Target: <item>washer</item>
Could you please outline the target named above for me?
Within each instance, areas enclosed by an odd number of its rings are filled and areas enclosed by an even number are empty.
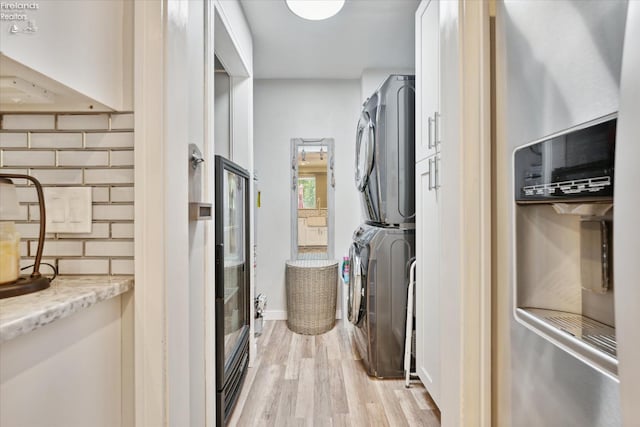
[[[349,284],[347,308],[349,321],[354,324],[354,341],[369,375],[381,378],[403,378],[403,362],[407,298],[409,275],[409,261],[415,254],[415,229],[386,228],[363,224],[355,231],[350,252],[350,261],[352,268]]]
[[[415,154],[414,144],[415,134],[415,78],[411,75],[390,75],[376,91],[363,105],[363,109],[358,123],[356,135],[356,168],[355,177],[356,185],[361,194],[361,200],[366,221],[372,224],[385,225],[396,225],[415,222],[414,182]]]

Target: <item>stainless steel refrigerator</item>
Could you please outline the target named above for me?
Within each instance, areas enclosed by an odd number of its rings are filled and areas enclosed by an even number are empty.
[[[630,141],[616,140],[616,121],[618,116],[621,66],[628,4],[624,1],[518,1],[499,2],[496,20],[496,46],[499,138],[496,165],[506,171],[497,186],[504,211],[498,212],[497,232],[506,235],[496,265],[500,272],[496,289],[499,314],[497,318],[494,366],[494,417],[497,425],[522,426],[617,426],[622,424],[617,345],[615,302],[617,291],[634,284],[620,281],[611,274],[617,261],[628,255],[612,253],[619,233],[613,223],[616,202],[615,151]],[[610,178],[608,185],[596,180]]]

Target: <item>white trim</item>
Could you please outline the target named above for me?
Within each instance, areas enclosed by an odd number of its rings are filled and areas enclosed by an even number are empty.
[[[491,172],[490,35],[489,3],[465,0],[461,8],[461,59],[462,139],[463,199],[462,221],[465,226],[465,242],[462,249],[462,328],[463,350],[461,403],[465,421],[481,426],[491,426]]]
[[[264,310],[264,320],[288,320],[287,310]],[[340,320],[343,318],[341,309],[336,309],[336,320]]]
[[[165,307],[165,271],[157,265],[164,262],[164,211],[155,207],[164,205],[164,184],[161,179],[164,160],[164,129],[157,124],[163,122],[164,84],[164,21],[165,17],[164,2],[135,2],[135,23],[134,27],[135,49],[134,83],[135,113],[135,226],[135,285],[134,292],[135,342],[135,426],[164,426],[167,421],[167,385]]]
[[[285,310],[265,310],[264,313],[264,320],[287,320],[287,311]]]

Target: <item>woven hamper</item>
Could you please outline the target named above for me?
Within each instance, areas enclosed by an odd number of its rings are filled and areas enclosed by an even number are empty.
[[[289,329],[296,333],[307,335],[317,335],[331,330],[335,324],[338,272],[338,262],[326,260],[304,260],[300,261],[286,261],[286,292],[288,317],[287,322]]]

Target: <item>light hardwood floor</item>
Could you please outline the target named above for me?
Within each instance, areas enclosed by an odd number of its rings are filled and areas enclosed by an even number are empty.
[[[322,335],[310,336],[295,334],[288,329],[285,321],[266,321],[262,335],[258,340],[258,358],[255,366],[249,369],[238,403],[228,425],[233,426],[416,426],[440,427],[439,411],[426,390],[418,381],[413,381],[410,388],[405,388],[403,380],[379,380],[368,377],[350,338],[349,325],[347,327],[339,321],[331,331]]]

